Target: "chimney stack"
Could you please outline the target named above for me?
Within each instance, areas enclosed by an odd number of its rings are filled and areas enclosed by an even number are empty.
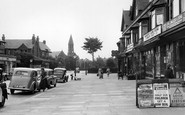
[[[46,44],[46,42],[47,41],[43,40],[43,43]]]
[[[2,37],[2,41],[5,41],[5,35],[3,33]]]
[[[32,39],[32,44],[36,43],[35,42],[35,34],[33,34]]]

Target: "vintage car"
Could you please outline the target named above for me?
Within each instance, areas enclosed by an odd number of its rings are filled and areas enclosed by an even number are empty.
[[[57,81],[57,75],[56,77],[53,73],[53,69],[51,69],[45,68],[45,70],[47,74],[46,75],[49,86],[49,88],[52,86],[56,87]]]
[[[48,84],[48,88],[51,88],[52,86],[56,87],[57,83],[57,75],[56,77],[53,73],[53,69],[45,68],[44,69],[46,73],[47,82]],[[41,68],[37,68],[38,75],[41,77],[40,74],[41,76]]]
[[[64,83],[68,81],[68,77],[66,75],[66,69],[64,68],[54,68],[54,75],[57,76],[57,82],[61,82]]]
[[[7,89],[6,84],[7,83],[3,83],[0,79],[0,107],[3,107],[5,103],[5,100],[8,99]]]
[[[37,70],[32,68],[26,68],[23,67],[19,68],[14,68],[14,71],[12,77],[10,81],[8,89],[9,87],[11,94],[14,94],[15,89],[16,90],[25,91],[29,91],[33,93],[37,90],[40,91],[39,85],[40,81],[40,76],[38,76]]]

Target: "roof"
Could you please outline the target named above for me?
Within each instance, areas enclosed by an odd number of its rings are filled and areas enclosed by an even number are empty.
[[[48,50],[50,53],[51,51],[47,45],[42,42],[39,42],[40,49],[43,51]]]
[[[62,68],[56,67],[58,68],[54,68],[54,70],[60,69],[61,70],[66,70],[66,68]]]
[[[70,38],[68,44],[74,44],[73,41],[72,35],[70,35]]]
[[[124,25],[128,25],[129,26],[132,22],[130,16],[130,10],[123,10],[122,19],[121,31],[123,31],[125,29],[124,26]]]
[[[30,39],[7,39],[5,40],[6,44],[5,42],[5,48],[12,49],[17,49],[18,48],[23,44],[30,49],[33,47],[32,40]]]
[[[144,10],[149,3],[149,0],[136,0],[136,6],[138,9],[139,10]]]
[[[32,45],[32,39],[7,39],[5,40],[6,44],[5,42],[5,48],[12,49],[16,49],[19,48],[23,43],[27,48],[32,49],[34,45],[33,43]],[[39,42],[40,49],[43,51],[44,51],[48,50],[50,53],[51,51],[47,45],[42,42]]]
[[[13,69],[15,70],[14,71],[20,70],[27,71],[31,71],[36,69],[32,68],[22,67],[17,67]]]

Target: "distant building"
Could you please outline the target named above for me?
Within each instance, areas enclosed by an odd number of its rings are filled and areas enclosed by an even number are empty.
[[[12,67],[16,62],[16,57],[12,55],[6,55],[5,52],[5,42],[6,44],[5,40],[5,36],[3,33],[2,40],[0,40],[0,69],[1,67],[4,73],[5,71],[8,75],[12,69]]]
[[[51,52],[51,51],[47,45],[46,46],[46,42],[45,40],[42,42],[39,41],[39,36],[35,37],[35,35],[32,36],[32,39],[5,39],[5,37],[3,34],[2,40],[5,44],[5,48],[4,52],[5,54],[10,56],[12,55],[14,56],[16,52],[27,53],[29,53],[33,55],[33,59],[30,60],[30,64],[31,63],[33,67],[39,67],[44,63],[45,66],[48,67],[49,67],[49,64],[47,58]],[[16,63],[20,63],[20,59],[19,61],[17,58]]]
[[[74,56],[74,45],[72,35],[70,35],[70,38],[68,44],[68,56]]]

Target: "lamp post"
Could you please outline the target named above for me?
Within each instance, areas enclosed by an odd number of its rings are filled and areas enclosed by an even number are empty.
[[[30,59],[30,68],[32,68],[32,65],[33,59]]]

